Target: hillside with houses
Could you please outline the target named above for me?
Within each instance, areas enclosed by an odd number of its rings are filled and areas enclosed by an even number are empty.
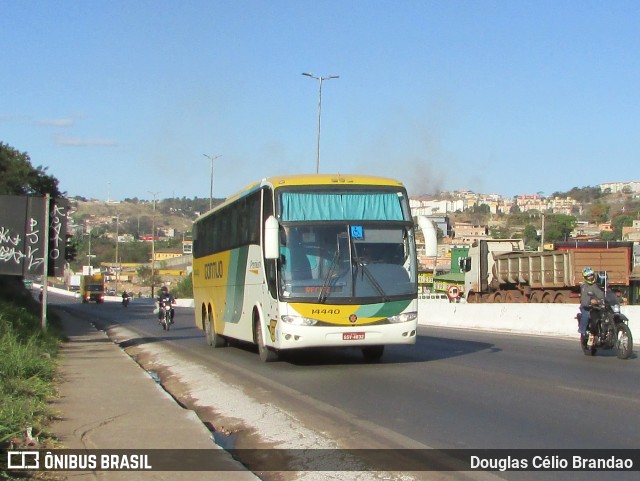
[[[620,240],[640,243],[640,182],[603,183],[595,187],[574,188],[567,192],[556,192],[546,197],[542,192],[511,197],[467,191],[443,192],[410,198],[410,206],[414,217],[425,216],[437,226],[437,256],[424,256],[424,238],[419,230],[417,234],[421,270],[431,276],[457,271],[452,264],[452,254],[482,239],[494,238],[498,239],[515,238],[523,239],[527,249],[552,248],[556,241]],[[71,200],[71,219],[69,230],[73,234],[77,252],[76,260],[71,265],[72,272],[80,272],[86,266],[119,272],[123,280],[130,282],[132,288],[145,292],[152,283],[151,274],[159,276],[154,282],[176,282],[188,273],[191,245],[192,220],[209,209],[209,199],[179,199],[104,201],[75,198]],[[154,272],[150,272],[152,256],[155,261]],[[214,199],[214,207],[223,200]]]

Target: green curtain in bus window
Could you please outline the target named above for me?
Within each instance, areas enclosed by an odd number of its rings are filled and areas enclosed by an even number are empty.
[[[282,193],[282,213],[281,217],[283,221],[326,220],[404,220],[399,196],[393,193],[331,194],[319,193]]]

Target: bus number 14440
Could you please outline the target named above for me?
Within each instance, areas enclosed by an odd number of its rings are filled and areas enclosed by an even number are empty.
[[[325,315],[339,315],[340,313],[340,309],[312,309],[312,314]]]

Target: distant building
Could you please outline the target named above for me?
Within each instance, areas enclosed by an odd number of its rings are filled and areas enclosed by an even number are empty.
[[[516,204],[520,209],[523,212],[531,210],[536,210],[543,213],[546,209],[546,205],[547,205],[539,195],[534,194],[532,195],[520,195],[516,197]]]
[[[615,182],[603,183],[599,185],[600,188],[603,193],[611,192],[609,193],[640,193],[640,182],[635,181],[633,182]]]
[[[161,261],[178,257],[181,257],[183,254],[181,250],[171,249],[172,250],[155,249],[155,256],[154,261]]]
[[[627,241],[640,242],[640,220],[634,220],[632,226],[628,227],[622,227],[622,240]]]
[[[582,205],[575,200],[569,197],[565,198],[555,197],[552,199],[548,200],[548,208],[555,214],[559,214],[572,215],[575,213],[582,214]]]
[[[599,224],[591,224],[585,221],[578,221],[574,229],[571,233],[571,238],[582,239],[598,239],[601,232],[613,232],[613,228],[610,222],[606,222]]]
[[[489,238],[489,230],[487,226],[475,225],[457,222],[453,227],[453,239],[456,244],[465,245],[469,245],[478,240]]]
[[[463,211],[465,207],[465,201],[461,199],[453,200],[421,199],[410,199],[410,206],[413,216],[422,215],[428,216],[441,215],[446,215],[446,214],[458,211]]]

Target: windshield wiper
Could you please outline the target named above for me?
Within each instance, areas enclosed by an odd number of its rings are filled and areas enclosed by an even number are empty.
[[[317,301],[319,303],[324,303],[328,296],[327,292],[329,285],[329,283],[334,274],[338,262],[339,254],[339,250],[336,250],[331,263],[330,268],[323,282]]]
[[[384,290],[380,284],[377,280],[371,273],[366,264],[360,260],[355,260],[356,267],[360,268],[362,272],[367,279],[374,287],[378,292],[378,294],[382,297],[384,301],[390,301]]]

